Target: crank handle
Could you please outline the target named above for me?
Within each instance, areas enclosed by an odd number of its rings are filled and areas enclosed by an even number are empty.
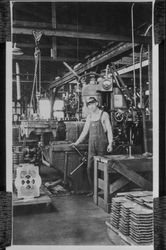
[[[85,163],[84,162],[80,163],[71,173],[70,171],[70,175],[72,175]]]

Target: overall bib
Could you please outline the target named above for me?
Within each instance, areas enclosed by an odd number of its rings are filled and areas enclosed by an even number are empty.
[[[102,111],[99,120],[90,122],[89,135],[89,139],[88,158],[88,163],[87,168],[89,184],[91,185],[91,188],[93,188],[93,179],[94,165],[93,156],[102,156],[106,154],[107,150],[108,143],[107,136],[104,130],[101,119],[103,113]]]

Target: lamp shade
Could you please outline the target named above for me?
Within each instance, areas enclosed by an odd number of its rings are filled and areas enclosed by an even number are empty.
[[[22,50],[16,46],[16,43],[15,43],[13,48],[12,49],[12,54],[15,56],[20,56],[24,54]]]

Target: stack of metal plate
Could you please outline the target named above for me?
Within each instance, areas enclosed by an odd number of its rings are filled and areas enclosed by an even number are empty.
[[[133,201],[139,204],[140,205],[145,206],[149,208],[153,209],[153,196],[152,195],[148,195],[148,196],[137,197],[135,198],[134,196]]]
[[[124,197],[119,197],[115,198],[112,198],[111,211],[110,217],[110,221],[111,225],[115,227],[116,229],[120,229],[119,228],[120,212],[122,203],[126,202],[128,200]]]
[[[150,191],[136,191],[134,192],[130,192],[126,193],[126,196],[124,196],[130,200],[134,200],[135,198],[144,197],[151,195],[152,195],[152,192]]]
[[[131,208],[130,219],[130,232],[129,234],[132,240],[136,242],[138,244],[152,244],[153,240],[153,210],[146,208],[148,209],[139,206],[132,209]]]
[[[144,204],[144,202],[142,198],[144,197],[138,197],[136,198],[135,198],[132,200],[138,204],[143,206]]]
[[[136,208],[134,207],[138,206],[135,202],[129,201],[127,202],[122,203],[121,207],[120,216],[119,227],[119,231],[123,234],[127,236],[129,235],[129,229],[130,225],[129,220],[130,222],[130,213],[131,209]]]
[[[149,208],[153,209],[153,196],[145,196],[147,197],[143,197],[142,199],[144,203],[145,206]]]
[[[126,196],[131,194],[132,195],[134,193],[139,193],[143,191],[139,190],[132,190],[134,191],[124,192],[120,192],[116,194],[116,197],[120,197],[125,196],[126,198]]]

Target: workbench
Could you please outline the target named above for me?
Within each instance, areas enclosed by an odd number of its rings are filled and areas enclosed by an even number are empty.
[[[124,188],[127,184],[132,183],[138,188],[142,190],[152,190],[152,157],[148,158],[142,155],[135,155],[131,157],[127,155],[107,155],[102,157],[100,156],[94,156],[94,195],[93,199],[95,204],[103,208],[106,212],[110,212],[111,198],[115,196],[117,192]],[[130,189],[126,191],[131,191]]]

